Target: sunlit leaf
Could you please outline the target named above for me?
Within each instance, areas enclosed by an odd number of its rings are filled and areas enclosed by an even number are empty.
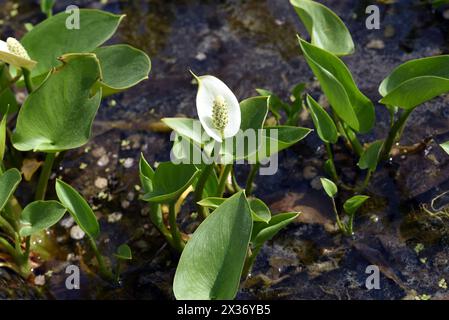
[[[446,142],[439,145],[443,148],[443,149],[445,152],[449,154],[449,141]]]
[[[0,175],[0,212],[4,208],[9,199],[14,193],[22,178],[21,173],[17,169],[13,168],[6,171]]]
[[[343,22],[335,13],[325,6],[317,2],[308,0],[290,0],[290,3],[294,6],[295,10],[305,26],[311,38],[312,44],[339,56],[351,54],[354,52],[354,44],[351,35],[349,31]]]
[[[59,200],[62,204],[69,212],[72,216],[81,229],[91,238],[95,238],[99,235],[100,231],[99,224],[94,213],[89,205],[85,199],[72,187],[66,183],[58,179],[57,179],[55,188]]]
[[[184,249],[177,268],[174,280],[173,288],[175,296],[178,300],[204,300],[215,299],[220,300],[233,299],[237,293],[253,225],[249,205],[242,191],[227,200],[205,219],[203,223],[196,230]]]
[[[152,202],[165,203],[175,201],[193,182],[196,177],[200,172],[194,165],[188,164],[175,164],[171,162],[165,162],[158,165],[153,178],[153,190],[144,195],[144,200]]]
[[[84,145],[90,137],[92,123],[100,104],[101,95],[100,91],[91,97],[91,89],[100,77],[100,70],[97,58],[92,54],[75,54],[62,57],[64,65],[52,71],[48,78],[34,91],[28,97],[18,114],[16,129],[12,136],[12,140],[15,148],[22,151],[34,150],[48,152],[56,152],[74,148]]]
[[[329,52],[310,44],[299,38],[299,42],[307,62],[320,83],[322,89],[335,113],[352,128],[358,132],[365,133],[369,131],[374,125],[375,117],[374,107],[371,101],[364,95],[360,91],[357,87],[348,68],[338,57]]]
[[[198,204],[204,207],[206,207],[214,209],[218,208],[226,199],[225,198],[215,197],[207,197],[198,202]]]
[[[306,100],[316,129],[317,133],[321,140],[327,143],[331,143],[333,144],[337,142],[338,138],[338,134],[337,129],[333,120],[328,114],[312,97],[308,95]]]
[[[252,214],[253,220],[256,221],[267,223],[270,221],[271,217],[271,212],[267,205],[261,200],[256,198],[255,198],[248,200]]]
[[[117,15],[98,10],[86,9],[80,9],[79,20],[80,24],[79,28],[67,28],[66,23],[67,18],[69,18],[71,13],[62,12],[53,16],[37,25],[20,40],[32,59],[38,62],[36,66],[32,71],[33,77],[47,73],[53,67],[61,65],[57,58],[68,53],[82,53],[91,52],[111,37],[115,32],[124,15]]]
[[[369,197],[367,196],[361,195],[357,195],[352,197],[345,202],[343,207],[344,207],[345,212],[350,215],[354,215],[357,210],[362,206],[365,201],[369,199]]]
[[[449,55],[438,56],[413,60],[407,62],[397,67],[380,85],[379,91],[383,97],[379,102],[389,105],[396,106],[407,109],[411,109],[429,100],[449,91]]]
[[[374,172],[376,170],[379,160],[380,153],[382,149],[383,143],[381,139],[370,144],[368,148],[363,152],[359,160],[358,164],[359,168],[364,169],[369,169],[369,170]]]
[[[97,56],[100,62],[102,73],[103,96],[113,93],[119,92],[135,85],[147,78],[150,71],[151,65],[149,57],[142,51],[127,45],[113,45],[97,48],[94,52]]]
[[[272,216],[271,220],[267,223],[259,222],[254,224],[254,226],[252,234],[252,238],[251,242],[256,246],[262,245],[265,242],[269,240],[277,234],[281,230],[290,223],[296,220],[300,213],[293,212],[291,213],[283,213],[277,214]]]
[[[329,197],[334,198],[336,195],[338,191],[338,189],[335,183],[332,181],[326,178],[321,178],[320,180],[325,191]]]
[[[27,205],[23,210],[21,214],[20,221],[22,225],[20,229],[20,235],[23,237],[29,236],[36,233],[46,229],[54,225],[62,218],[66,211],[66,208],[56,201],[36,201]]]

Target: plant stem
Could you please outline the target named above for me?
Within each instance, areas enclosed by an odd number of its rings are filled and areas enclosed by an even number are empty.
[[[350,236],[352,236],[354,232],[353,231],[353,223],[355,214],[353,214],[349,216],[349,218],[347,230],[347,234]]]
[[[207,217],[209,213],[207,208],[205,208],[198,204],[203,198],[203,191],[206,184],[208,178],[214,168],[214,163],[213,163],[206,165],[197,182],[195,189],[195,193],[194,200],[197,206],[198,213],[203,214],[201,215],[205,218]]]
[[[397,140],[399,140],[408,118],[413,110],[414,109],[410,109],[403,111],[403,112],[400,117],[394,124],[389,133],[383,145],[380,159],[384,160],[388,159],[389,155],[394,144]]]
[[[169,221],[170,229],[175,247],[181,253],[185,245],[181,237],[181,235],[178,228],[176,220],[176,211],[175,206],[176,208],[176,203],[172,201],[169,205]]]
[[[16,261],[19,260],[18,257],[18,253],[14,248],[5,238],[1,237],[0,238],[0,248],[4,249],[7,253],[13,257]]]
[[[0,226],[3,230],[7,232],[9,236],[14,237],[16,236],[16,232],[13,226],[0,214]]]
[[[373,171],[369,170],[367,173],[367,174],[362,185],[358,188],[357,187],[355,191],[359,193],[363,192],[369,184],[370,181],[373,173]]]
[[[28,69],[24,68],[22,68],[22,72],[24,77],[25,84],[29,95],[30,94],[34,91],[34,88],[32,80],[31,73]]]
[[[219,197],[223,197],[223,196],[225,189],[226,184],[229,174],[231,171],[233,167],[233,166],[232,162],[231,164],[226,164],[223,169],[221,173],[219,178],[219,182],[217,190],[217,196]]]
[[[27,236],[29,237],[26,237],[25,242],[25,251],[23,255],[25,260],[28,261],[30,253],[31,243],[31,236]]]
[[[121,259],[116,259],[118,260],[117,263],[115,272],[115,276],[114,279],[116,283],[119,283],[120,277],[120,271],[121,263]]]
[[[232,173],[232,183],[234,190],[235,193],[240,191],[242,190],[237,181],[235,175],[235,169],[234,166],[231,175]]]
[[[339,180],[335,165],[334,160],[334,158],[331,144],[329,143],[325,143],[327,153],[330,165],[331,173],[333,179],[337,184]]]
[[[362,154],[364,149],[357,137],[355,133],[351,130],[353,129],[347,127],[343,124],[342,126],[344,131],[345,131],[347,139],[348,139],[355,153],[359,156]]]
[[[44,164],[42,170],[40,174],[38,183],[35,196],[35,200],[44,200],[47,188],[48,182],[52,169],[55,158],[55,153],[47,153],[46,156]]]
[[[260,167],[260,163],[256,163],[256,164],[251,165],[251,169],[249,174],[247,178],[246,184],[245,191],[246,196],[248,197],[251,195],[253,187],[253,182],[255,178],[255,176]]]
[[[92,250],[93,250],[97,260],[99,268],[100,273],[106,280],[111,281],[114,279],[112,272],[107,268],[105,263],[104,258],[100,253],[98,249],[97,245],[95,241],[92,237],[88,237],[91,245]]]
[[[255,246],[254,250],[250,250],[252,249],[248,248],[248,253],[245,262],[242,274],[243,278],[244,279],[248,278],[249,274],[250,275],[252,268],[259,253],[262,247],[262,244]]]
[[[336,222],[341,232],[346,233],[346,230],[343,224],[340,219],[336,205],[335,200],[334,198],[331,198],[334,212],[336,217]]]

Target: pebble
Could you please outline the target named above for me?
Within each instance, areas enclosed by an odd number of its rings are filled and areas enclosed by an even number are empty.
[[[122,200],[121,202],[121,206],[124,210],[125,209],[129,208],[130,204],[131,203],[127,200]]]
[[[106,149],[103,147],[98,147],[100,148],[96,148],[92,151],[92,155],[97,158],[99,158],[104,155],[106,154]]]
[[[391,25],[387,25],[385,28],[384,32],[384,36],[387,38],[391,38],[394,37],[395,33],[396,33],[395,28]]]
[[[318,102],[322,107],[326,109],[329,108],[329,102],[327,98],[324,94],[323,94],[319,96]]]
[[[147,242],[143,240],[140,240],[135,243],[135,245],[136,247],[142,250],[145,250],[149,248],[149,246]]]
[[[107,154],[103,154],[97,162],[97,165],[101,167],[103,167],[109,164],[109,158]]]
[[[69,217],[62,219],[60,223],[61,226],[67,229],[72,227],[75,222],[75,221],[72,216],[69,216]]]
[[[207,57],[205,53],[201,52],[199,52],[195,57],[196,60],[200,61],[204,61]]]
[[[315,167],[311,166],[305,166],[303,170],[303,175],[304,179],[309,180],[311,180],[317,176],[318,172],[318,171]]]
[[[99,189],[103,189],[107,187],[108,185],[108,180],[105,178],[101,177],[97,177],[94,183],[95,187],[97,187]]]
[[[79,261],[80,259],[81,258],[74,253],[68,253],[66,259],[66,261],[70,262]]]
[[[133,201],[135,198],[135,193],[131,191],[131,193],[130,191],[127,195],[127,200],[129,201]]]
[[[122,216],[122,213],[116,212],[109,214],[107,218],[108,222],[111,223],[115,223],[121,220]]]
[[[383,40],[379,39],[372,39],[366,46],[367,47],[365,48],[372,49],[380,50],[385,48],[385,44]]]
[[[126,158],[123,162],[123,166],[128,169],[129,168],[131,168],[134,164],[134,159],[132,158]]]
[[[77,224],[70,229],[70,235],[72,239],[76,240],[80,240],[85,237],[85,233]]]
[[[34,284],[38,286],[44,286],[46,282],[45,275],[40,275],[36,276],[34,280]]]
[[[449,20],[449,9],[448,9],[444,11],[443,14],[444,19]]]
[[[314,189],[317,190],[321,190],[322,188],[322,184],[320,178],[322,178],[318,176],[316,177],[310,182],[310,186]]]

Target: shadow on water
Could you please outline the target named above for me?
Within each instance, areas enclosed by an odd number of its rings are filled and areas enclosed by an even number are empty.
[[[240,99],[255,95],[255,88],[267,88],[286,98],[291,87],[300,82],[307,82],[308,91],[318,99],[321,93],[297,47],[296,34],[307,35],[287,1],[263,0],[193,1],[142,0],[138,1],[109,1],[105,6],[95,1],[77,1],[80,7],[99,8],[128,15],[113,41],[127,42],[148,52],[152,59],[152,71],[149,80],[130,90],[107,99],[99,112],[92,141],[84,148],[70,152],[56,173],[81,190],[94,207],[103,231],[98,244],[110,256],[117,245],[126,242],[132,247],[135,259],[125,270],[120,288],[111,288],[96,277],[93,256],[84,240],[75,240],[69,235],[74,222],[67,219],[54,229],[52,258],[36,269],[36,274],[47,274],[44,296],[58,298],[111,298],[172,299],[171,284],[178,257],[170,251],[149,221],[147,207],[138,200],[138,157],[142,151],[150,162],[168,160],[170,146],[168,134],[151,131],[151,124],[165,116],[183,115],[195,117],[195,87],[191,82],[190,69],[199,74],[214,74],[226,81]],[[330,203],[318,184],[326,154],[315,134],[281,155],[277,174],[257,179],[256,195],[268,201],[273,212],[302,211],[299,220],[266,245],[256,263],[252,276],[243,285],[238,297],[242,299],[385,299],[411,298],[425,294],[437,298],[448,298],[443,279],[449,280],[448,221],[443,217],[432,216],[420,207],[449,188],[449,159],[436,144],[449,137],[449,114],[446,110],[447,97],[441,97],[415,111],[405,132],[403,143],[409,144],[434,138],[420,153],[396,157],[393,162],[382,166],[368,190],[371,197],[356,218],[356,235],[352,240],[336,233]],[[382,19],[381,30],[366,31],[364,10],[371,1],[344,1],[328,0],[323,2],[337,12],[348,26],[357,45],[355,54],[345,59],[362,91],[374,101],[380,100],[377,88],[382,79],[397,65],[407,60],[447,52],[448,21],[443,18],[443,14],[417,2],[396,0],[393,4],[380,4]],[[43,18],[35,2],[21,1],[17,16],[9,17],[13,2],[1,0],[0,27],[1,36],[24,35],[24,22],[36,23]],[[0,297],[37,296],[34,286],[27,286],[7,271],[0,269]],[[345,180],[352,181],[361,178],[355,170],[356,162],[342,146],[336,149],[336,160]],[[81,290],[66,290],[65,266],[75,264],[82,267]],[[378,126],[363,139],[367,141],[383,138],[388,126],[386,110],[377,105]],[[377,265],[381,272],[381,290],[367,290],[365,285],[367,265]],[[199,222],[191,220],[187,206],[182,215],[184,231],[192,232]],[[107,187],[98,189],[94,181],[100,177],[108,179]],[[312,127],[312,121],[303,113],[300,125]],[[62,11],[71,1],[58,1],[57,10]],[[243,178],[248,168],[242,166],[238,178]],[[350,195],[341,193],[342,199]]]

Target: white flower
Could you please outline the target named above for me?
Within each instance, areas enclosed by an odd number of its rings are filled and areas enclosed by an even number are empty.
[[[216,141],[221,142],[225,139],[235,136],[239,132],[241,121],[241,115],[239,103],[236,97],[230,89],[222,81],[215,77],[208,75],[197,77],[194,75],[198,82],[198,90],[196,100],[197,111],[199,119],[206,133]]]
[[[23,67],[27,69],[32,69],[36,65],[36,61],[31,60],[25,48],[21,45],[19,41],[14,38],[10,37],[5,41],[0,40],[0,60],[5,62],[16,67],[21,68]]]

